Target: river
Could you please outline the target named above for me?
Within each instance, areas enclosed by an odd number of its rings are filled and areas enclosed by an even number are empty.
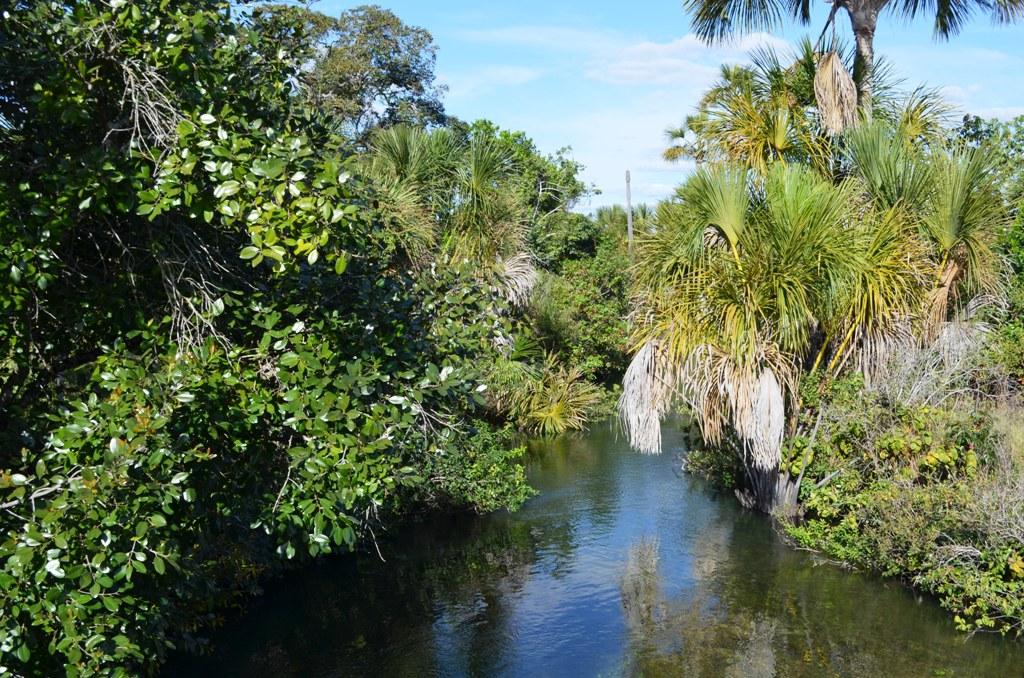
[[[995,637],[961,635],[936,603],[895,582],[841,569],[783,544],[765,517],[742,510],[733,499],[678,471],[681,443],[667,427],[666,454],[648,457],[631,452],[612,423],[582,435],[533,443],[527,471],[538,494],[516,513],[435,518],[402,527],[379,539],[383,562],[375,552],[333,558],[269,583],[267,592],[240,617],[213,634],[211,655],[199,659],[178,657],[165,672],[177,676],[620,676],[933,676],[1024,677],[1024,644]]]

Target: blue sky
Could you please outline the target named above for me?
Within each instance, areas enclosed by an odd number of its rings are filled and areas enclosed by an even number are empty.
[[[719,63],[743,61],[750,48],[769,43],[786,49],[806,34],[817,36],[829,7],[822,1],[810,28],[791,25],[774,33],[749,35],[726,45],[707,47],[694,38],[680,0],[648,0],[641,2],[526,0],[499,3],[464,0],[376,0],[408,23],[429,29],[439,49],[436,75],[448,88],[446,110],[463,119],[487,118],[502,126],[527,132],[545,153],[569,145],[573,156],[587,167],[583,177],[603,191],[579,209],[624,201],[624,171],[632,171],[634,202],[654,202],[670,194],[692,168],[687,163],[669,164],[659,158],[665,145],[664,130],[691,113],[701,92],[714,80]],[[909,22],[883,17],[876,34],[876,51],[891,61],[896,73],[910,86],[925,84],[941,89],[957,110],[1001,119],[1024,113],[1024,25],[993,26],[987,17],[978,17],[950,42],[934,41],[928,20]],[[361,3],[323,0],[315,8],[333,15]],[[848,22],[839,16],[840,35],[849,36]]]

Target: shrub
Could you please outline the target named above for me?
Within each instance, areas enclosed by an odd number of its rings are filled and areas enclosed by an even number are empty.
[[[814,403],[823,410],[813,457],[807,468],[808,483],[802,488],[802,518],[785,528],[797,542],[857,566],[899,577],[936,595],[963,630],[993,630],[1005,633],[1021,633],[1024,620],[1020,594],[1024,588],[1024,562],[1021,558],[1024,516],[1020,507],[1024,489],[1020,428],[1007,424],[1020,416],[1018,409],[1008,413],[980,403],[961,401],[955,409],[923,406],[881,408],[880,394],[836,384],[837,392],[826,388],[824,397]]]
[[[626,288],[628,261],[618,242],[610,237],[601,237],[593,256],[566,260],[562,262],[559,274],[544,274],[532,302],[530,312],[539,338],[550,349],[564,356],[566,361],[580,368],[586,378],[605,384],[617,383],[625,371],[628,335],[626,317],[627,313]]]

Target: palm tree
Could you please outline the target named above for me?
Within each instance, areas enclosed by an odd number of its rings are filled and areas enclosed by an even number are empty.
[[[681,127],[666,130],[670,145],[663,155],[669,161],[690,157],[698,162],[730,162],[743,164],[762,173],[773,162],[803,162],[826,174],[833,174],[841,144],[838,134],[850,125],[843,105],[821,106],[819,100],[825,97],[842,97],[841,86],[820,75],[818,66],[823,61],[806,38],[787,62],[770,48],[751,51],[749,65],[723,65],[719,79],[700,100],[696,114],[689,116]],[[940,137],[950,110],[934,89],[918,88],[908,93],[900,92],[886,62],[878,60],[875,73],[875,118],[885,123],[910,145]],[[853,58],[837,45],[829,45],[827,60],[847,63]]]
[[[999,192],[996,154],[985,148],[947,147],[933,135],[924,135],[925,144],[910,143],[912,135],[882,124],[872,124],[850,131],[846,137],[849,168],[860,179],[877,208],[898,211],[903,219],[916,226],[930,252],[933,284],[922,320],[921,336],[926,343],[934,340],[945,321],[973,298],[999,292],[1002,263],[994,248],[995,237],[1009,221],[1009,214]]]
[[[856,51],[853,74],[857,86],[858,104],[866,118],[870,118],[872,113],[875,56],[873,44],[878,18],[885,9],[902,18],[912,19],[926,13],[933,16],[935,37],[946,39],[957,34],[967,20],[976,12],[988,13],[997,23],[1009,23],[1018,19],[1024,12],[1024,0],[966,0],[925,3],[912,0],[897,2],[890,0],[834,0],[826,26],[834,22],[836,13],[841,9],[848,15],[854,36]],[[787,14],[806,25],[811,21],[811,0],[684,0],[684,6],[692,15],[692,26],[699,37],[708,42],[720,41],[736,33],[772,28],[780,23]]]
[[[472,139],[465,148],[452,185],[452,208],[444,224],[444,244],[453,256],[483,263],[507,260],[526,251],[526,232],[528,211],[510,183],[514,170],[513,157],[491,140]]]
[[[964,148],[938,155],[934,160],[936,183],[929,209],[923,218],[923,232],[932,245],[937,261],[937,283],[932,295],[929,314],[926,318],[926,337],[934,337],[960,301],[995,292],[999,290],[1001,262],[994,249],[995,239],[1000,229],[1009,223],[1009,215],[999,194],[996,176],[995,154],[983,149],[968,149]]]
[[[460,140],[448,129],[431,130],[400,125],[375,132],[363,165],[377,189],[381,211],[392,235],[413,263],[423,264],[439,254],[452,261],[468,262],[479,270],[493,273],[509,301],[524,306],[537,274],[526,243],[528,210],[515,186],[515,165],[510,154],[492,141],[485,139]]]
[[[392,235],[403,252],[414,265],[424,264],[438,238],[438,215],[447,211],[448,198],[460,152],[453,135],[447,129],[428,132],[421,128],[403,125],[375,131],[371,138],[369,150],[364,159],[366,173],[373,180],[381,210]]]
[[[762,177],[732,165],[701,168],[682,188],[677,199],[659,210],[657,230],[640,243],[635,270],[637,307],[634,314],[634,344],[638,349],[625,376],[620,411],[632,445],[647,453],[661,451],[660,421],[679,400],[693,411],[707,444],[735,443],[747,472],[750,505],[766,511],[795,500],[792,480],[778,470],[788,405],[794,401],[800,370],[821,342],[833,357],[869,347],[899,326],[898,320],[914,309],[916,268],[899,265],[917,254],[894,219],[861,219],[866,205],[857,181],[832,182],[803,166],[776,164]]]
[[[620,205],[598,207],[593,216],[595,225],[601,230],[613,236],[624,243],[627,237],[627,227],[628,219],[626,209]],[[653,210],[647,203],[640,203],[632,207],[633,213],[634,229],[639,233],[649,229],[653,224]]]
[[[773,49],[761,49],[751,52],[751,65],[722,65],[719,79],[699,101],[697,113],[688,117],[682,127],[668,130],[667,135],[671,145],[663,155],[669,161],[689,156],[699,163],[720,161],[739,162],[763,172],[770,163],[778,161],[820,161],[828,157],[828,140],[818,127],[813,110],[815,59],[810,43],[805,41],[796,57],[787,66]]]

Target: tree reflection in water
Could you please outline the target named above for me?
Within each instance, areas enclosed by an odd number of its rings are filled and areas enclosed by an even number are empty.
[[[1021,645],[993,638],[965,639],[931,600],[919,601],[901,585],[819,564],[811,555],[785,548],[762,516],[742,511],[731,497],[717,497],[695,479],[679,475],[676,456],[648,457],[631,453],[612,428],[599,428],[588,435],[534,443],[527,471],[540,493],[515,515],[433,517],[396,530],[381,542],[385,563],[373,552],[335,559],[269,584],[269,593],[246,614],[213,636],[214,654],[202,660],[180,657],[167,667],[167,675],[252,676],[574,676],[801,677],[1018,676],[1024,663]],[[681,449],[682,441],[666,428],[669,449]]]

